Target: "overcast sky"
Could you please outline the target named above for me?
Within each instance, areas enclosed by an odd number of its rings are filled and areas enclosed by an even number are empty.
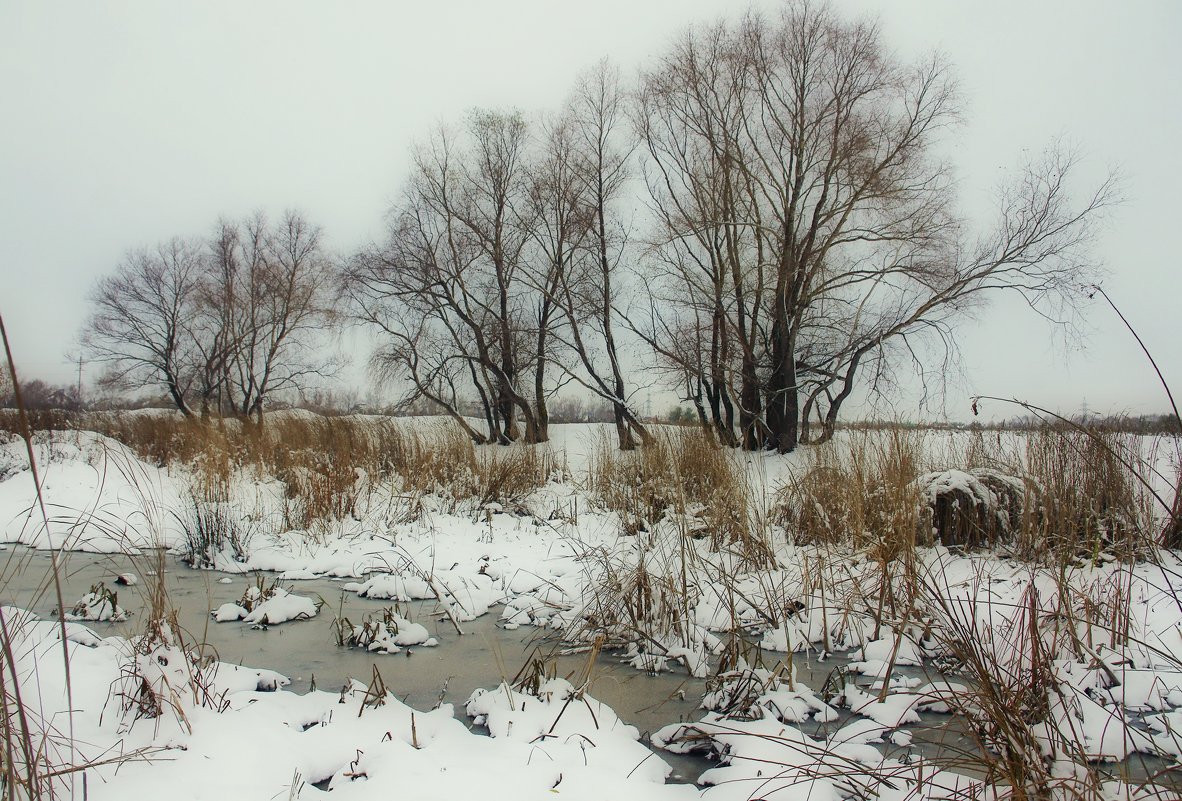
[[[0,0],[0,307],[24,376],[73,382],[76,369],[65,362],[87,313],[86,292],[129,248],[180,235],[205,235],[219,216],[299,208],[325,227],[331,248],[345,252],[381,235],[383,216],[397,192],[412,141],[473,106],[517,107],[527,112],[558,107],[577,73],[607,55],[631,75],[688,23],[741,13],[746,5],[720,0],[439,0],[435,2],[19,2]],[[1182,2],[1156,0],[834,0],[842,13],[877,15],[886,43],[906,59],[938,48],[956,65],[967,101],[966,123],[951,141],[965,210],[988,210],[989,191],[1022,157],[1062,135],[1085,155],[1084,183],[1096,183],[1113,167],[1121,173],[1124,202],[1110,215],[1097,254],[1111,271],[1105,285],[1146,341],[1177,391],[1182,391],[1182,360],[1177,332],[1180,263],[1175,243],[1182,220],[1182,56]],[[1141,412],[1165,409],[1165,399],[1134,343],[1108,309],[1090,309],[1087,350],[1067,352],[1044,323],[1018,305],[998,302],[960,330],[966,376],[946,405],[949,417],[966,418],[970,393],[1015,396],[1070,412],[1086,401],[1092,410]],[[899,402],[897,413],[919,417],[911,399]],[[1007,417],[1013,409],[986,408]]]

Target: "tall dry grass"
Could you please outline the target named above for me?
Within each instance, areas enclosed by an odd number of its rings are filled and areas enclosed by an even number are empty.
[[[619,514],[624,534],[630,535],[650,531],[666,517],[674,517],[690,536],[708,538],[714,550],[726,546],[757,558],[766,558],[769,553],[761,514],[744,468],[735,451],[719,446],[709,434],[696,427],[679,427],[655,431],[651,442],[634,451],[621,452],[605,434],[597,441],[589,469],[589,489],[605,508]]]
[[[799,545],[839,545],[878,551],[889,561],[916,547],[940,544],[963,549],[994,548],[1027,560],[1056,562],[1113,557],[1124,560],[1150,557],[1160,541],[1152,494],[1148,490],[1155,469],[1144,454],[1138,437],[1110,429],[1081,430],[1049,427],[1003,439],[999,433],[978,434],[953,447],[939,447],[922,432],[900,428],[851,433],[844,442],[832,442],[809,451],[804,468],[791,478],[780,497],[773,517]]]
[[[280,480],[283,485],[282,525],[287,530],[302,530],[312,537],[323,537],[341,522],[360,518],[372,503],[384,502],[390,521],[416,520],[423,512],[422,498],[433,495],[435,507],[452,513],[467,508],[478,514],[491,507],[519,514],[529,513],[529,495],[549,481],[566,476],[568,467],[545,446],[475,447],[459,428],[449,423],[432,424],[377,417],[324,417],[308,413],[272,413],[264,425],[235,418],[187,418],[171,413],[53,413],[40,420],[53,430],[90,430],[124,443],[141,459],[162,467],[183,468],[190,480],[190,501],[181,522],[190,535],[193,563],[212,564],[206,554],[228,548],[238,555],[245,550],[244,516],[229,509],[237,479]]]
[[[879,559],[892,560],[914,548],[919,534],[921,493],[916,481],[925,470],[923,433],[896,428],[880,432],[858,432],[842,444],[832,443],[809,451],[804,469],[789,480],[779,501],[775,518],[797,544],[816,545],[839,544],[876,551]]]

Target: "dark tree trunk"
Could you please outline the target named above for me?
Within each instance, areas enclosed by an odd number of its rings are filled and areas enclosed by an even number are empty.
[[[535,442],[548,442],[548,410],[545,395],[545,363],[539,354],[539,361],[535,371],[535,410],[536,423]],[[539,336],[539,353],[543,345],[544,337]]]
[[[741,379],[740,404],[740,426],[742,434],[742,447],[746,450],[751,451],[763,449],[765,440],[761,418],[762,406],[755,363],[749,352],[745,351]]]
[[[798,445],[799,423],[799,405],[794,348],[794,338],[790,332],[790,325],[783,308],[778,308],[773,326],[773,363],[767,390],[767,400],[768,448],[783,453],[791,452]]]

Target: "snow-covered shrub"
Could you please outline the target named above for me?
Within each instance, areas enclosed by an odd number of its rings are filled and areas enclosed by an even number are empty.
[[[922,507],[917,535],[918,545],[938,544],[950,547],[981,548],[1012,542],[1020,530],[1027,495],[1025,483],[1020,479],[989,468],[977,468],[970,471],[949,470],[927,473],[916,480]]]

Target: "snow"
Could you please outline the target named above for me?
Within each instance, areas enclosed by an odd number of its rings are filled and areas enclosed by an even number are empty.
[[[508,630],[531,626],[563,634],[571,646],[599,648],[643,671],[712,679],[700,720],[672,722],[652,735],[652,743],[673,752],[710,752],[719,762],[699,778],[706,798],[801,797],[816,799],[938,797],[983,791],[979,779],[955,773],[932,759],[911,756],[913,733],[939,715],[980,716],[971,681],[932,670],[958,660],[931,632],[957,630],[1000,675],[1022,677],[1034,668],[1030,636],[1036,637],[1057,694],[1036,734],[1047,748],[1066,732],[1074,735],[1084,759],[1114,761],[1136,753],[1182,759],[1182,559],[1164,552],[1156,563],[1084,560],[1057,573],[996,554],[921,547],[911,568],[927,593],[914,609],[884,600],[903,596],[903,575],[881,578],[881,565],[861,551],[793,545],[787,532],[773,530],[774,554],[756,566],[737,551],[685,536],[703,521],[669,514],[634,535],[582,486],[598,428],[560,425],[549,448],[562,451],[567,473],[530,494],[521,515],[485,503],[423,498],[425,513],[412,521],[388,514],[396,488],[369,485],[355,515],[312,532],[284,528],[282,482],[245,471],[235,475],[223,510],[252,534],[245,552],[218,551],[214,566],[231,573],[269,573],[238,600],[211,610],[213,620],[261,626],[297,625],[320,614],[321,601],[290,588],[292,582],[334,576],[344,591],[391,604],[385,616],[350,622],[341,632],[372,654],[394,654],[437,643],[399,604],[432,600],[451,631],[489,614]],[[102,625],[65,627],[73,681],[73,759],[138,754],[128,763],[87,769],[89,798],[226,796],[263,799],[319,792],[313,782],[347,798],[387,797],[391,786],[412,797],[698,798],[697,788],[663,784],[670,768],[644,746],[641,734],[582,688],[552,677],[529,688],[501,683],[471,696],[463,710],[487,727],[487,734],[469,732],[451,707],[411,710],[375,678],[339,693],[286,691],[286,678],[266,669],[192,663],[179,631],[136,617],[130,638],[110,636],[106,625],[124,616],[113,599],[97,590],[81,598],[69,617]],[[95,434],[68,431],[36,438],[49,525],[40,514],[20,443],[0,444],[0,530],[7,541],[101,552],[182,548],[194,477],[183,467],[142,463],[125,447]],[[67,714],[59,626],[7,607],[3,611],[21,639],[20,665],[44,732],[60,732]],[[793,672],[741,665],[715,677],[719,660],[736,642],[773,656],[831,660],[841,671],[833,686],[806,686]],[[736,453],[760,498],[773,499],[803,457]],[[958,487],[988,503],[987,488],[968,472],[945,471],[929,476],[928,486]],[[1032,601],[1040,611],[1031,627],[1026,613]]]

